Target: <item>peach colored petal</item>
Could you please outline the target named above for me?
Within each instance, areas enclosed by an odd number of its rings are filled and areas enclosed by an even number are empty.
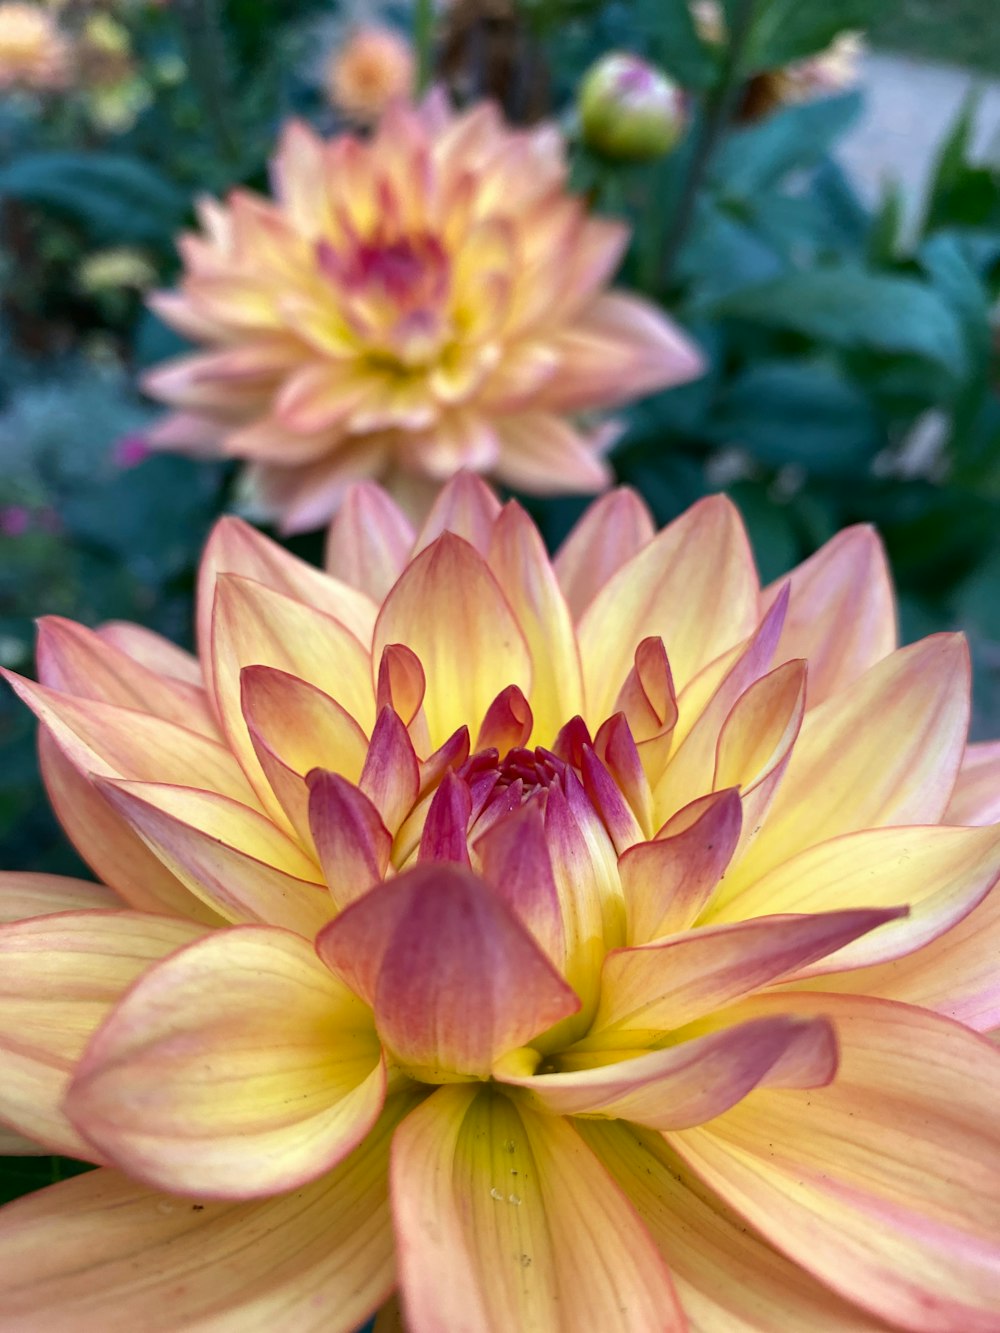
[[[493,491],[474,473],[462,471],[445,483],[436,497],[414,542],[410,555],[411,559],[434,542],[441,534],[447,531],[463,538],[477,550],[484,559],[488,556],[495,522],[501,510],[501,506]]]
[[[759,624],[757,577],[743,525],[735,508],[722,496],[701,501],[660,532],[656,538],[617,571],[594,598],[581,619],[578,631],[589,718],[603,722],[630,670],[637,645],[646,637],[662,637],[678,689],[682,688],[703,666],[749,636]]]
[[[952,824],[983,825],[1000,821],[1000,741],[968,745],[966,750],[951,799],[943,817],[944,822]]]
[[[371,483],[357,482],[347,490],[343,502],[334,517],[327,536],[325,558],[326,569],[339,580],[365,593],[377,603],[381,602],[401,573],[414,541],[414,531],[407,517],[386,492]]]
[[[602,429],[589,438],[557,416],[541,412],[527,412],[516,415],[500,417],[493,424],[500,442],[500,452],[493,474],[506,485],[534,494],[591,494],[604,489],[612,479],[610,468],[599,456],[601,446],[607,438]]]
[[[579,620],[591,601],[617,571],[653,539],[656,530],[647,506],[640,495],[630,488],[620,487],[601,497],[588,506],[555,555],[553,563],[556,575],[575,620]]]
[[[455,864],[426,864],[400,874],[353,903],[319,935],[317,950],[330,967],[374,1008],[379,1033],[401,1062],[414,1069],[485,1076],[498,1056],[526,1042],[579,1008],[579,1001],[512,913],[481,879]]]
[[[327,521],[340,504],[349,486],[374,474],[382,474],[388,466],[392,446],[397,442],[393,432],[376,432],[360,435],[352,442],[344,445],[331,456],[298,468],[251,463],[244,474],[248,490],[263,507],[280,515],[279,531],[286,536],[315,529]]]
[[[559,1333],[595,1328],[607,1333],[677,1333],[686,1327],[666,1266],[627,1199],[567,1122],[522,1109],[485,1087],[443,1087],[404,1121],[394,1139],[391,1168],[391,1196],[398,1243],[402,1298],[407,1324],[416,1333],[436,1333],[443,1328],[460,1328],[469,1333],[503,1333],[514,1328],[542,1328]]]
[[[375,806],[390,833],[395,836],[420,795],[420,765],[411,738],[403,721],[391,707],[382,707],[373,730],[358,786]]]
[[[310,944],[291,933],[259,926],[242,926],[219,931],[179,951],[146,973],[118,1004],[91,1042],[74,1076],[66,1101],[67,1114],[86,1139],[132,1176],[161,1189],[214,1199],[262,1197],[306,1184],[337,1164],[363,1140],[378,1118],[385,1096],[385,1072],[377,1039],[364,1006],[318,962]]]
[[[125,904],[113,891],[102,885],[58,875],[17,871],[0,873],[0,923],[7,924],[21,920],[74,910],[113,910],[122,908]]]
[[[393,838],[383,824],[377,808],[365,794],[338,774],[315,770],[309,776],[309,814],[313,837],[333,903],[341,909],[384,880]]]
[[[842,1058],[836,1082],[819,1092],[763,1091],[706,1127],[667,1135],[669,1144],[712,1190],[783,1252],[845,1298],[913,1333],[990,1333],[1000,1318],[1000,1151],[995,1111],[1000,1090],[1000,1053],[980,1036],[925,1011],[860,996],[774,996],[754,1002],[754,1013],[826,1014],[836,1025]]]
[[[0,1303],[9,1326],[54,1333],[71,1328],[141,1328],[146,1333],[173,1333],[178,1327],[214,1329],[221,1333],[271,1333],[278,1328],[294,1328],[297,1333],[352,1333],[388,1295],[394,1282],[394,1245],[388,1198],[388,1158],[392,1131],[413,1098],[393,1097],[364,1142],[321,1179],[275,1198],[248,1202],[204,1201],[154,1192],[109,1169],[87,1174],[24,1198],[0,1214]]]
[[[162,676],[167,676],[190,685],[201,686],[205,683],[199,659],[163,636],[141,625],[119,621],[109,621],[99,626],[96,631],[99,637],[131,658],[142,666]]]
[[[63,1101],[72,1072],[86,1043],[128,986],[154,962],[203,934],[205,927],[176,919],[129,912],[76,910],[5,925],[0,932],[0,1121],[46,1146],[49,1150],[95,1161],[102,1157],[80,1137],[63,1112]]]
[[[401,643],[412,649],[422,664],[427,683],[424,705],[432,744],[439,745],[460,725],[478,726],[497,693],[514,683],[530,698],[531,670],[529,651],[514,613],[484,561],[466,541],[446,532],[409,565],[383,604],[375,629],[372,657],[377,663],[386,644]],[[469,662],[477,664],[474,672],[468,669]]]
[[[767,608],[787,582],[791,588],[791,598],[777,660],[799,657],[809,660],[808,706],[813,707],[849,684],[897,647],[895,601],[885,552],[875,530],[861,525],[843,530],[787,576],[764,591],[762,604]]]

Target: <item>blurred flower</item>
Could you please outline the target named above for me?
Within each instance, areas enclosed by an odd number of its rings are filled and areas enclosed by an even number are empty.
[[[113,446],[112,457],[114,464],[121,469],[131,469],[147,459],[152,451],[144,434],[130,433],[119,438]]]
[[[614,405],[699,375],[702,360],[691,342],[650,303],[605,288],[628,240],[623,224],[588,217],[581,201],[567,194],[564,143],[552,127],[512,132],[490,103],[454,115],[439,95],[416,107],[394,104],[368,143],[346,135],[325,143],[299,122],[288,126],[273,167],[275,203],[237,189],[226,206],[206,200],[199,207],[204,233],[181,238],[185,272],[180,292],[155,295],[150,303],[167,323],[214,350],[178,360],[145,378],[149,393],[182,409],[152,437],[163,448],[201,448],[251,460],[252,484],[263,505],[291,531],[315,527],[335,509],[348,482],[378,474],[416,506],[421,493],[463,468],[490,473],[509,485],[538,493],[599,490],[610,476],[597,452],[612,439],[607,425],[583,434],[565,416]]]
[[[392,101],[411,97],[415,87],[416,65],[414,53],[405,38],[390,28],[372,25],[358,28],[332,52],[328,65],[327,88],[330,104],[362,125],[375,123]]]
[[[84,258],[77,271],[77,279],[82,291],[92,294],[112,289],[124,288],[145,291],[156,281],[157,269],[142,252],[128,247],[117,247],[94,252]]]
[[[36,91],[50,91],[64,88],[69,82],[71,73],[72,49],[68,36],[61,30],[57,18],[39,5],[24,3],[1,3],[0,8],[0,91],[18,88]]]
[[[445,488],[419,535],[378,487],[353,489],[329,533],[328,577],[232,518],[221,521],[205,552],[198,592],[199,661],[137,626],[40,621],[39,683],[9,677],[41,720],[41,757],[52,801],[82,855],[109,886],[12,873],[1,884],[0,1120],[43,1146],[105,1167],[12,1204],[0,1217],[0,1302],[11,1328],[357,1328],[400,1286],[407,1327],[419,1333],[536,1328],[624,1333],[685,1328],[988,1330],[1000,1323],[1000,1052],[982,1035],[1000,1023],[1000,745],[966,747],[970,676],[963,638],[946,633],[899,650],[885,557],[870,529],[848,529],[780,584],[761,590],[740,518],[725,498],[705,499],[658,535],[636,496],[616,491],[590,508],[553,562],[525,512],[464,475]]]
[[[622,53],[609,53],[596,62],[585,76],[579,91],[578,106],[583,137],[588,145],[609,157],[641,160],[663,155],[676,144],[684,125],[684,99],[680,88],[661,71],[638,57]]]
[[[24,535],[29,529],[31,525],[31,513],[24,505],[7,505],[0,507],[0,534],[6,537],[15,538]]]

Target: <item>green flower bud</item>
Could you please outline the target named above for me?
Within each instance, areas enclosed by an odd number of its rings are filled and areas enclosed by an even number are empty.
[[[609,157],[636,160],[655,158],[669,152],[680,138],[686,120],[683,91],[658,68],[636,56],[624,53],[610,53],[596,62],[584,77],[578,96],[578,110],[583,137],[588,146]]]

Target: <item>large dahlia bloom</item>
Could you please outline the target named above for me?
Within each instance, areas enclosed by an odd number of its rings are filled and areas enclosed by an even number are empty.
[[[436,485],[463,469],[489,474],[511,487],[537,493],[600,491],[610,478],[601,453],[616,433],[609,422],[582,428],[570,419],[692,378],[701,372],[701,357],[688,339],[652,306],[635,296],[605,290],[626,246],[627,229],[618,222],[588,217],[582,201],[567,193],[564,145],[554,127],[513,132],[489,102],[456,116],[438,94],[418,106],[394,105],[368,142],[344,134],[326,143],[302,123],[289,124],[273,164],[273,201],[237,189],[225,205],[203,200],[199,212],[204,233],[180,239],[185,268],[180,290],[152,297],[153,309],[182,333],[210,349],[182,357],[146,377],[146,389],[178,409],[153,436],[159,446],[203,450],[248,460],[248,491],[261,510],[278,516],[288,531],[317,527],[336,508],[349,482],[380,476],[415,510]]]
[[[892,596],[879,544],[867,529],[847,530],[776,586],[761,590],[740,520],[726,499],[705,500],[656,536],[636,496],[617,491],[593,506],[552,563],[524,511],[464,476],[448,487],[419,535],[378,488],[353,490],[331,531],[328,575],[306,566],[232,518],[221,521],[204,556],[198,602],[199,661],[134,626],[41,622],[40,682],[12,681],[41,719],[41,753],[51,797],[74,842],[109,887],[24,874],[4,877],[0,939],[0,1116],[12,1132],[103,1167],[19,1201],[0,1214],[0,1328],[351,1330],[379,1308],[379,1327],[418,1330],[912,1330],[927,1333],[990,1333],[1000,1327],[1000,1053],[983,1034],[999,1023],[1000,747],[966,747],[969,679],[963,639],[945,634],[896,650]]]

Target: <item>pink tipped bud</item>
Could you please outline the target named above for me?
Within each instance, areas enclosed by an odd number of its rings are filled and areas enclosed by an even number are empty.
[[[683,91],[659,69],[638,57],[623,53],[611,53],[598,60],[584,77],[578,97],[578,108],[584,140],[591,147],[608,157],[638,160],[658,157],[670,151],[678,141],[686,122]]]

